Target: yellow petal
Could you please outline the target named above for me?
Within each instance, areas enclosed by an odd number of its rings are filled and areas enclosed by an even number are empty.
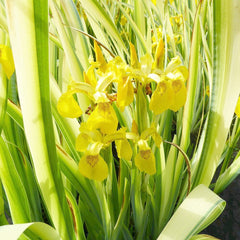
[[[87,153],[80,159],[79,166],[79,170],[82,175],[90,179],[96,180],[98,181],[102,181],[107,178],[108,174],[108,167],[106,163],[103,158],[99,155],[92,155],[88,153]]]
[[[148,53],[146,54],[140,58],[141,67],[141,71],[145,74],[147,75],[150,74],[152,68],[152,64],[153,60],[151,55]]]
[[[84,81],[94,87],[96,87],[97,83],[97,82],[94,71],[94,67],[92,66],[90,66],[85,74],[85,71],[84,74]]]
[[[163,38],[161,38],[159,42],[156,50],[155,57],[153,65],[154,70],[156,68],[163,70],[161,69],[163,69],[164,53],[164,45]]]
[[[150,136],[151,138],[151,135],[157,147],[159,147],[162,141],[162,139],[160,135],[158,134],[155,126],[154,123],[152,123],[150,128],[145,129],[141,134],[141,140],[148,140]]]
[[[139,68],[139,63],[135,47],[130,41],[130,48],[131,62],[131,66],[134,68]]]
[[[153,123],[150,128],[145,129],[141,134],[141,139],[146,140],[156,132],[156,127],[155,129],[154,123]]]
[[[176,44],[180,44],[182,41],[182,36],[180,35],[174,35],[174,40]]]
[[[155,6],[156,4],[156,0],[150,0],[152,1]]]
[[[137,168],[141,171],[145,172],[151,175],[156,173],[156,166],[155,159],[154,155],[149,147],[143,146],[139,146],[139,153],[136,155],[135,160],[135,164]]]
[[[188,69],[184,66],[180,66],[176,68],[173,72],[173,74],[174,74],[178,77],[175,77],[181,80],[186,81],[188,77]]]
[[[118,82],[117,100],[117,104],[120,110],[123,111],[124,111],[125,106],[127,106],[133,102],[134,96],[134,89],[132,83],[129,79],[130,78],[124,78],[126,79],[120,78]]]
[[[61,115],[64,117],[72,118],[76,118],[81,116],[82,112],[78,104],[71,93],[67,92],[63,94],[62,95],[59,99],[57,105],[57,109],[60,115]]]
[[[128,161],[130,161],[132,157],[132,149],[130,144],[127,139],[123,139],[125,140],[117,140],[115,141],[118,157],[124,159]]]
[[[240,98],[239,96],[237,103],[235,111],[235,113],[239,119],[240,117]]]
[[[136,135],[140,134],[138,132],[138,127],[136,122],[133,118],[132,125],[132,132],[136,134]]]
[[[11,49],[7,46],[0,44],[0,62],[2,65],[4,71],[8,78],[9,80],[15,70],[13,57]]]
[[[101,142],[103,141],[103,137],[101,133],[98,130],[94,129],[90,130],[86,122],[82,122],[79,129],[81,133],[83,133],[89,136],[91,140],[91,141],[96,142]]]
[[[108,134],[104,136],[102,141],[104,144],[108,144],[116,140],[122,140],[126,139],[126,128],[124,127],[115,132],[110,134]]]
[[[182,25],[183,23],[183,18],[182,14],[179,15],[170,17],[170,19],[171,25],[175,25],[175,23],[178,27]]]
[[[100,129],[101,132],[105,134],[109,134],[113,133],[117,130],[118,120],[115,112],[113,108],[109,102],[99,102],[95,110],[92,112],[87,121],[87,126],[88,124],[89,129]]]
[[[94,43],[94,48],[96,56],[96,60],[97,64],[99,64],[98,68],[100,68],[98,69],[104,73],[107,67],[107,63],[104,57],[100,47],[99,46],[95,40]]]
[[[155,143],[157,147],[160,147],[161,142],[162,144],[162,139],[160,135],[156,132],[155,132],[152,137],[153,137]]]
[[[122,15],[120,20],[120,24],[121,26],[125,26],[128,21],[124,15]]]
[[[161,81],[163,82],[159,82],[156,89],[153,94],[151,98],[149,106],[150,108],[156,115],[161,113],[168,109],[170,105],[171,106],[172,106],[174,102],[173,101],[174,92],[171,85],[170,81]]]
[[[176,112],[177,111],[185,104],[186,100],[186,95],[187,93],[186,88],[184,82],[180,80],[177,80],[172,82],[172,86],[174,93],[173,97],[173,101],[172,105],[169,106],[169,110],[170,109]]]
[[[76,150],[82,152],[86,151],[88,146],[91,142],[91,138],[88,134],[84,133],[80,133],[77,138],[76,141]]]
[[[177,67],[180,67],[178,66],[182,63],[180,58],[181,57],[177,56],[173,58],[172,58],[168,65],[167,66],[166,70],[164,71],[168,72],[166,73],[174,71]]]

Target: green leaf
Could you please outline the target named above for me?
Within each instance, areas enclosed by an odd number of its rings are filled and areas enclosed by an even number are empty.
[[[19,97],[23,118],[25,133],[32,158],[37,181],[39,185],[43,199],[55,227],[63,239],[75,239],[72,221],[66,199],[59,166],[57,160],[57,156],[53,130],[52,117],[50,102],[48,54],[48,1],[44,0],[40,1],[36,0],[14,0],[12,1],[6,1],[6,8],[8,19],[9,32],[15,64]]]
[[[0,235],[1,239],[16,240],[18,240],[21,235],[27,230],[29,230],[38,237],[42,239],[43,240],[59,240],[61,239],[57,233],[57,231],[55,229],[48,225],[44,223],[40,222],[33,222],[31,223],[19,224],[9,225],[5,225],[0,227]]]
[[[233,163],[227,169],[224,173],[220,175],[216,182],[214,190],[217,194],[221,193],[233,180],[240,174],[240,157],[236,158]]]
[[[195,179],[194,186],[203,183],[209,185],[216,169],[220,158],[223,151],[234,112],[237,101],[240,91],[240,80],[239,82],[240,70],[239,66],[240,58],[239,52],[240,50],[240,23],[239,25],[240,14],[239,10],[240,6],[240,1],[238,0],[227,1],[223,0],[213,1],[213,11],[214,35],[213,58],[213,78],[210,91],[210,111],[206,123],[195,158],[199,163],[199,167]]]
[[[14,223],[18,223],[31,221],[31,212],[29,203],[27,195],[21,178],[19,174],[16,169],[14,161],[2,137],[0,135],[0,174],[2,183],[7,197],[12,219]]]
[[[123,56],[122,52],[124,51],[128,56],[128,52],[126,47],[114,22],[108,9],[104,8],[100,5],[99,1],[95,0],[80,0],[81,3],[89,19],[91,19],[90,22],[92,25],[93,30],[95,31],[95,26],[101,27],[102,28],[97,28],[98,31],[103,31],[102,26],[107,31],[108,37],[109,35],[112,39],[114,43],[114,48],[118,49],[118,54]]]
[[[50,0],[49,3],[57,30],[61,41],[70,71],[72,79],[77,82],[82,82],[83,80],[83,69],[75,52],[75,47],[71,43],[64,28],[61,18],[60,12],[53,0]],[[81,108],[81,109],[86,110],[89,105],[89,99],[84,95],[82,94],[78,96],[79,98],[79,104]]]
[[[140,30],[129,14],[126,12],[120,4],[119,2],[118,4],[121,11],[124,15],[128,21],[132,28],[140,44],[139,43],[140,47],[141,45],[142,51],[139,52],[142,53],[147,53],[148,51],[147,45],[146,44],[146,40],[144,38],[144,34],[143,36]]]
[[[220,240],[212,236],[203,234],[201,234],[193,236],[190,240]]]
[[[194,189],[182,203],[176,211],[165,227],[162,232],[159,236],[157,240],[186,240],[191,238],[195,234],[201,231],[216,219],[220,215],[223,210],[225,206],[225,201],[219,197],[213,192],[204,185],[199,185]]]
[[[7,103],[7,85],[8,87],[7,81],[8,81],[4,72],[0,63],[0,135],[4,123],[4,119],[6,111]]]

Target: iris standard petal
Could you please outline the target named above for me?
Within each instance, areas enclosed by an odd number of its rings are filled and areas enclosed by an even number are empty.
[[[117,104],[121,111],[124,111],[125,106],[127,106],[133,102],[134,96],[134,89],[132,84],[129,78],[124,78],[126,79],[120,78],[118,82],[117,102]]]

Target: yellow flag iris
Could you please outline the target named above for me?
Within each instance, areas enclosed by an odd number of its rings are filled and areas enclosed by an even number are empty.
[[[152,95],[149,106],[150,108],[156,115],[161,113],[168,109],[172,110],[176,112],[185,104],[187,91],[186,89],[185,82],[188,76],[188,72],[185,66],[180,66],[181,62],[180,57],[174,57],[169,63],[166,68],[164,72],[160,72],[159,76],[156,74],[152,74],[152,79],[158,83],[156,88]],[[157,53],[154,62],[159,62],[162,57],[161,53]],[[157,63],[154,65],[158,66]],[[162,55],[164,53],[161,51]]]
[[[99,130],[93,129],[95,130],[90,130],[87,123],[82,123],[80,129],[80,133],[76,141],[76,149],[81,152],[85,152],[84,156],[81,159],[79,165],[80,172],[87,178],[96,180],[101,181],[105,179],[108,175],[108,171],[106,163],[100,155],[101,149],[108,147],[114,140],[116,143],[118,157],[130,161],[132,157],[132,150],[130,145],[126,137],[126,129],[122,128],[114,133],[108,134],[102,134]]]

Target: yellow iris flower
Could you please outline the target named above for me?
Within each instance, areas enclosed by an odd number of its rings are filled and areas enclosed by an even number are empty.
[[[148,145],[146,140],[140,140],[138,144],[139,146],[139,151],[135,158],[135,164],[137,168],[141,171],[148,173],[146,174],[152,175],[156,173],[156,167],[154,154],[153,154],[151,149]]]
[[[150,137],[152,137],[157,147],[159,147],[162,141],[162,139],[159,134],[158,134],[154,125],[153,123],[150,128],[148,128],[142,132],[140,136],[139,136],[136,123],[137,122],[133,121],[132,126],[132,131],[131,133],[127,133],[127,138],[131,139],[135,142],[136,142],[139,148],[139,150],[134,160],[135,161],[135,165],[139,170],[147,173],[148,174],[152,175],[156,173],[156,166],[154,154],[152,153],[151,149],[148,144],[147,141]]]
[[[163,57],[164,53],[163,44],[163,40],[160,40],[157,49],[154,61],[155,73],[148,75],[153,81],[157,82],[157,87],[153,93],[150,102],[149,107],[156,115],[161,113],[168,109],[172,110],[176,112],[185,104],[187,91],[185,86],[185,82],[188,77],[188,73],[187,69],[183,66],[181,66],[181,61],[179,57],[175,57],[170,61],[165,70],[163,68]]]
[[[109,146],[111,142],[115,141],[116,142],[118,157],[130,161],[132,156],[132,150],[130,145],[126,137],[126,130],[127,129],[123,128],[110,134],[104,134],[100,131],[95,129],[91,130],[88,123],[82,123],[80,127],[80,133],[76,140],[76,149],[81,152],[85,152],[84,156],[80,160],[79,165],[79,169],[82,174],[86,177],[94,180],[101,181],[107,178],[108,174],[108,168],[106,163],[100,155],[100,151],[101,149]]]
[[[183,23],[183,15],[181,14],[179,15],[170,17],[170,21],[172,26],[176,25],[176,26],[180,27]]]
[[[8,46],[0,44],[0,62],[2,65],[4,71],[8,79],[11,77],[15,70],[14,62],[12,52],[10,48]]]
[[[150,136],[154,141],[156,146],[159,147],[162,140],[153,124],[139,134],[135,123],[133,120],[132,132],[126,133],[125,127],[117,131],[118,123],[118,119],[112,105],[112,101],[116,101],[117,105],[121,111],[134,101],[134,86],[140,86],[146,89],[153,80],[158,84],[155,90],[151,95],[151,88],[148,94],[152,96],[149,105],[150,110],[155,114],[159,114],[168,109],[174,111],[178,111],[184,104],[186,100],[186,89],[185,84],[188,73],[187,69],[181,65],[181,61],[179,57],[174,57],[164,69],[164,43],[161,37],[156,48],[154,60],[148,53],[140,58],[139,60],[134,46],[130,43],[130,52],[131,60],[130,65],[126,64],[120,57],[115,57],[110,61],[106,61],[100,48],[95,41],[94,46],[96,59],[84,74],[85,83],[78,83],[72,82],[69,86],[68,91],[61,96],[58,102],[57,109],[62,116],[75,118],[81,116],[82,111],[73,96],[76,93],[82,93],[87,94],[94,104],[91,105],[92,110],[86,122],[81,123],[80,129],[80,133],[76,140],[76,150],[84,153],[79,163],[79,170],[87,178],[101,181],[107,178],[108,174],[108,166],[100,154],[101,149],[109,146],[111,142],[115,141],[118,157],[130,161],[132,157],[132,148],[128,140],[131,139],[134,143],[138,145],[138,152],[134,158],[135,165],[139,170],[151,175],[156,173],[156,169],[155,158],[148,143]],[[110,83],[114,91],[112,94],[108,93]]]
[[[150,110],[152,110],[156,115],[161,113],[168,109],[172,110],[176,112],[177,111],[185,104],[186,98],[186,89],[184,81],[180,79],[174,80],[170,80],[165,77],[167,76],[163,76],[161,81],[158,83],[157,87],[152,96],[149,104]]]

